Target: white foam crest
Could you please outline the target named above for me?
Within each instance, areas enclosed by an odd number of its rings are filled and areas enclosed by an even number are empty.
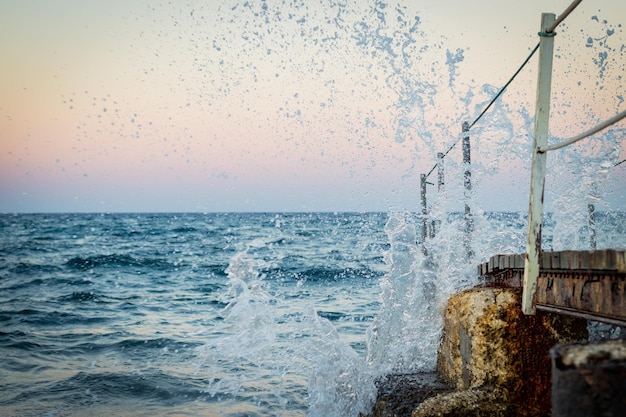
[[[236,395],[246,384],[255,380],[254,368],[264,362],[264,358],[276,339],[276,334],[273,324],[276,314],[275,308],[271,302],[271,297],[264,290],[258,271],[259,263],[250,257],[247,248],[232,258],[227,271],[230,280],[228,292],[221,298],[228,303],[221,313],[223,321],[210,330],[211,339],[201,350],[204,358],[198,369],[206,369],[210,377],[207,390],[211,395],[224,394]],[[244,372],[238,372],[236,376],[223,371],[225,363],[230,363],[232,367],[250,367]]]
[[[308,377],[309,381],[309,406],[308,415],[312,417],[337,416],[355,416],[361,413],[369,413],[376,397],[375,376],[366,363],[348,344],[340,340],[335,328],[330,321],[318,316],[312,307],[301,323],[300,329],[305,331],[309,334],[311,343],[300,345],[298,354],[309,361]]]
[[[246,249],[233,256],[227,271],[231,283],[225,297],[229,302],[223,312],[223,322],[212,329],[213,338],[201,349],[204,359],[198,370],[211,375],[206,392],[214,396],[226,394],[236,396],[254,393],[258,386],[267,386],[268,380],[274,380],[275,391],[270,394],[278,407],[286,409],[295,405],[284,397],[286,392],[300,392],[303,396],[296,401],[309,402],[308,416],[351,416],[369,412],[377,395],[373,376],[364,359],[360,357],[349,344],[341,340],[336,330],[330,321],[319,316],[313,306],[294,297],[292,301],[274,298],[264,287],[262,274],[258,272],[263,263]],[[229,367],[240,371],[228,373],[222,370]]]
[[[432,368],[434,364],[433,355],[435,351],[440,327],[435,306],[436,292],[435,278],[417,244],[416,228],[411,215],[404,213],[390,213],[385,229],[389,237],[391,248],[386,258],[391,271],[381,280],[381,308],[368,334],[368,363],[381,374],[396,371],[408,372]]]

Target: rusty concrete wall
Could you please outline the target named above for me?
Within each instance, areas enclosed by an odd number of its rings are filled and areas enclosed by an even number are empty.
[[[517,288],[474,288],[453,295],[449,301],[445,314],[443,339],[438,354],[438,372],[445,381],[456,386],[458,391],[489,391],[499,393],[495,396],[481,396],[506,403],[506,410],[503,415],[532,416],[549,416],[551,383],[550,371],[551,365],[549,350],[558,344],[587,338],[586,321],[579,319],[543,313],[532,316],[524,316],[521,311],[521,290]]]

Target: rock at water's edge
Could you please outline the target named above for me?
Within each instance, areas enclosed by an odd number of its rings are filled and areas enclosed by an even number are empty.
[[[377,382],[378,394],[376,405],[370,417],[390,417],[411,416],[411,414],[416,407],[427,399],[441,394],[453,392],[454,388],[442,382],[436,372],[422,372],[424,373],[406,374],[397,374],[389,375]]]
[[[457,390],[451,392],[430,390],[422,384],[401,384],[396,381],[396,392],[392,395],[379,386],[379,398],[372,417],[410,416],[415,417],[526,417],[549,416],[551,412],[551,366],[550,349],[558,344],[587,339],[587,324],[585,320],[539,312],[533,316],[526,316],[521,311],[521,289],[477,287],[454,294],[450,299],[445,312],[442,342],[438,351],[437,376]],[[394,376],[401,379],[405,376]]]
[[[511,412],[511,408],[506,397],[506,392],[496,390],[489,388],[484,389],[473,389],[462,391],[458,391],[448,394],[441,394],[426,400],[422,403],[412,412],[411,417],[507,417],[512,416]]]
[[[534,316],[526,316],[521,311],[521,290],[516,288],[473,288],[453,295],[450,299],[445,313],[443,338],[438,354],[438,371],[443,380],[455,386],[460,391],[492,388],[498,394],[493,400],[500,405],[506,404],[508,411],[500,415],[531,416],[541,416],[550,415],[551,368],[550,349],[558,344],[587,338],[586,321],[562,316],[539,312]],[[464,415],[480,416],[491,414],[485,413],[472,413]],[[418,414],[448,416],[461,414]]]

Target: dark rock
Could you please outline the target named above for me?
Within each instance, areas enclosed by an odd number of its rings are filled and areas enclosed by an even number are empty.
[[[422,373],[400,374],[387,375],[384,379],[377,381],[378,393],[377,401],[371,417],[410,417],[414,409],[427,399],[443,393],[449,393],[455,390],[453,387],[442,382],[436,372],[424,372]]]
[[[471,389],[444,394],[440,394],[434,397],[428,399],[418,406],[412,413],[411,417],[514,417],[517,415],[511,405],[506,391],[489,387],[484,387],[480,389]]]
[[[444,331],[438,354],[437,373],[403,374],[391,375],[378,382],[378,399],[371,417],[541,417],[550,415],[551,367],[549,349],[557,344],[587,338],[586,320],[541,313],[534,316],[524,316],[521,311],[521,289],[501,288],[474,288],[453,295],[450,299],[444,317]]]

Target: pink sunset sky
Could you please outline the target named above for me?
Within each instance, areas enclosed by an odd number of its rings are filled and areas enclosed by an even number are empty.
[[[11,0],[0,2],[0,212],[221,211],[375,211],[419,209],[419,176],[432,168],[437,154],[458,141],[462,121],[472,121],[536,46],[541,12],[562,13],[570,0],[400,1],[395,2],[306,0],[296,1],[148,1]],[[556,32],[551,131],[555,141],[573,136],[626,109],[626,7],[623,0],[584,1]],[[471,130],[476,199],[484,210],[526,211],[537,66],[536,55],[490,112]],[[608,131],[549,158],[548,200],[559,201],[559,193],[582,188],[573,200],[582,200],[595,186],[607,192],[603,209],[626,210],[626,164],[611,166],[626,158],[623,141],[626,124],[623,120]],[[459,146],[446,157],[447,205],[453,210],[460,209],[462,164]]]

